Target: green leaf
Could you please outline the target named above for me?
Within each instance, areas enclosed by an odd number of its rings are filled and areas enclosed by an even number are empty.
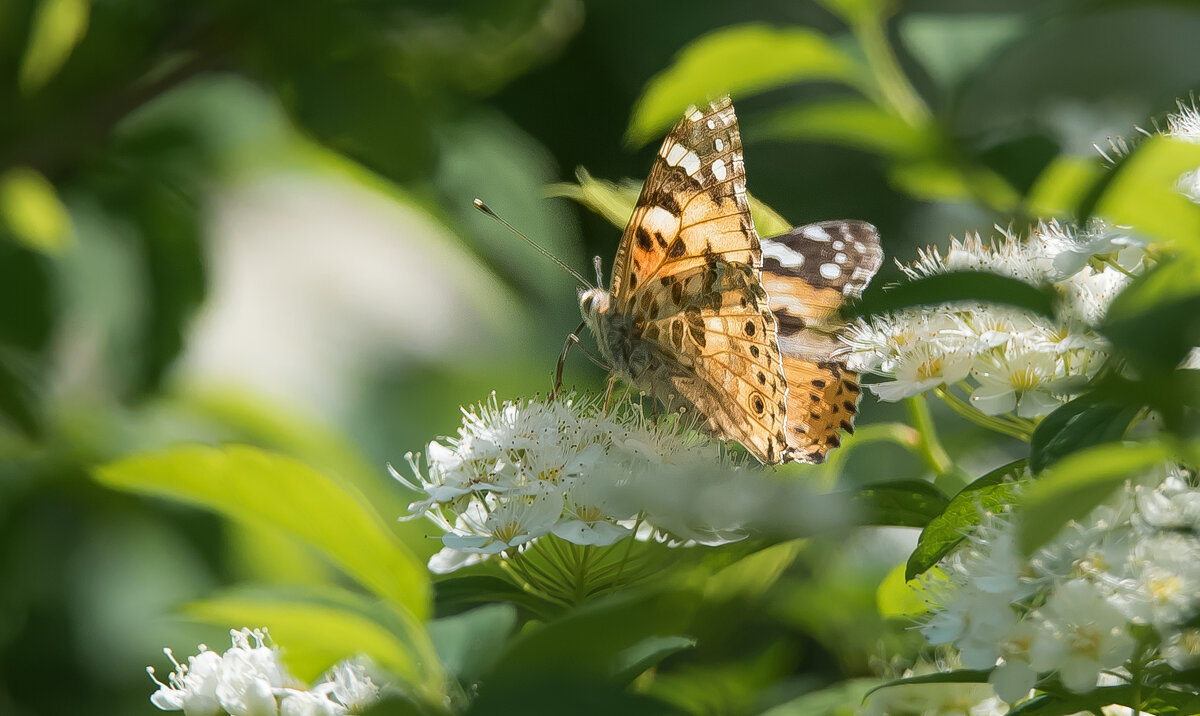
[[[982,166],[964,168],[936,159],[920,159],[912,161],[899,162],[888,168],[888,180],[897,190],[902,191],[917,199],[935,201],[971,201],[997,211],[1011,211],[1021,201],[1018,192],[1000,175]]]
[[[29,38],[19,71],[18,82],[23,93],[31,93],[41,88],[57,73],[88,29],[90,8],[90,0],[40,0],[36,9]]]
[[[700,600],[695,591],[653,587],[627,590],[581,605],[559,619],[526,630],[512,641],[493,669],[482,680],[472,713],[497,714],[518,713],[664,713],[661,703],[651,709],[652,702],[625,692],[625,684],[619,681],[632,649],[652,637],[668,637],[685,633]],[[606,704],[619,710],[606,710],[598,704]]]
[[[1067,155],[1060,155],[1043,168],[1028,192],[1025,201],[1029,213],[1035,216],[1063,216],[1071,214],[1079,205],[1091,188],[1104,173],[1104,169],[1100,162],[1094,159]]]
[[[693,638],[681,636],[655,636],[646,639],[620,653],[615,674],[618,683],[630,683],[648,669],[655,666],[670,656],[695,646],[697,642]]]
[[[1200,713],[1200,695],[1166,688],[1154,688],[1143,685],[1124,684],[1116,686],[1101,687],[1083,694],[1043,694],[1021,704],[1008,712],[1008,716],[1064,716],[1083,712],[1100,713],[1106,706],[1119,705],[1157,716],[1189,716]]]
[[[536,595],[522,589],[506,579],[488,575],[470,575],[445,578],[434,583],[436,610],[437,615],[450,615],[476,605],[494,603],[506,603],[523,609],[538,618],[545,619],[560,611],[559,607]]]
[[[705,601],[714,602],[728,601],[738,597],[752,599],[760,597],[770,589],[796,559],[803,549],[803,543],[799,539],[770,546],[742,558],[713,575],[705,582]]]
[[[804,27],[776,28],[760,24],[747,24],[718,30],[699,38],[683,49],[670,67],[652,78],[635,104],[626,139],[633,145],[641,146],[680,119],[685,108],[729,93],[739,99],[777,87],[801,81],[835,81],[862,88],[869,84],[865,70],[821,33]]]
[[[960,669],[891,680],[887,682],[869,690],[866,695],[868,697],[879,690],[896,686],[930,684],[987,683],[991,670],[974,670]]]
[[[22,167],[9,170],[0,177],[0,220],[7,226],[12,237],[28,248],[50,255],[57,255],[65,249],[71,236],[70,220],[66,209],[60,200],[54,186],[41,174],[31,169]]]
[[[1139,411],[1141,407],[1107,397],[1101,391],[1093,391],[1071,401],[1051,412],[1036,427],[1031,438],[1029,466],[1034,474],[1039,473],[1052,463],[1078,450],[1103,443],[1119,441]]]
[[[882,581],[876,591],[876,602],[881,617],[908,619],[922,615],[930,610],[921,584],[912,582],[910,577],[906,577],[906,564],[897,564]]]
[[[861,712],[860,707],[868,691],[879,683],[877,679],[853,679],[837,683],[827,688],[809,692],[797,698],[764,711],[760,716],[853,716]]]
[[[1163,378],[1176,367],[1193,346],[1200,344],[1200,257],[1182,256],[1161,263],[1149,272],[1139,277],[1114,299],[1102,323],[1101,330],[1112,342],[1117,352],[1135,365],[1144,379],[1154,380]]]
[[[493,604],[431,622],[428,629],[442,666],[466,684],[471,683],[493,666],[516,623],[517,615],[514,607],[507,604]]]
[[[774,139],[815,141],[836,144],[875,153],[884,156],[911,159],[935,152],[937,145],[937,135],[932,129],[913,127],[901,118],[870,101],[859,99],[835,99],[822,102],[809,103],[781,110],[771,115],[752,130],[744,130],[744,135]]]
[[[1134,443],[1123,442],[1098,445],[1069,455],[1047,469],[1022,496],[1019,526],[1019,545],[1024,554],[1029,555],[1056,535],[1068,521],[1082,518],[1104,502],[1123,483],[1169,458],[1171,453],[1161,444],[1156,442]]]
[[[904,579],[910,580],[923,573],[935,565],[964,539],[968,533],[980,523],[985,512],[994,512],[1011,504],[1016,494],[1016,484],[1007,480],[1011,477],[1020,477],[1028,462],[1025,458],[1009,463],[991,471],[960,490],[949,502],[944,510],[925,526],[907,563]]]
[[[912,13],[903,17],[899,30],[904,45],[921,63],[936,83],[944,90],[952,88],[983,64],[1002,47],[1012,42],[1027,31],[1027,19],[1019,14],[948,13],[928,14]]]
[[[1053,318],[1056,298],[1051,290],[1034,287],[1015,279],[991,273],[962,271],[938,274],[892,286],[871,285],[860,300],[846,311],[861,316],[882,313],[911,307],[957,301],[974,301],[1012,306]]]
[[[410,611],[419,620],[429,614],[430,587],[424,565],[390,532],[386,524],[356,490],[335,481],[295,459],[236,444],[228,447],[184,446],[158,452],[139,454],[96,468],[94,478],[110,488],[168,498],[213,511],[238,522],[259,523],[278,528],[318,549],[374,593]]]
[[[411,686],[427,700],[436,702],[441,698],[444,680],[437,652],[424,628],[406,611],[371,602],[339,588],[317,591],[288,591],[244,590],[189,604],[182,611],[189,617],[203,622],[226,626],[266,626],[282,651],[284,660],[296,676],[311,682],[334,663],[363,653]]]
[[[948,503],[947,498],[934,486],[927,482],[915,480],[905,480],[881,483],[862,488],[849,494],[851,506],[859,512],[859,524],[916,527],[922,527],[944,511]]]
[[[640,190],[640,186],[628,180],[619,183],[593,178],[583,167],[576,171],[577,184],[561,183],[549,185],[546,190],[547,196],[567,198],[579,203],[596,213],[619,229],[624,230],[634,210]],[[747,193],[753,221],[759,236],[768,237],[785,233],[791,229],[791,224],[771,208]]]
[[[1133,226],[1140,233],[1168,242],[1177,250],[1200,254],[1200,207],[1178,192],[1178,183],[1182,174],[1200,167],[1200,145],[1157,134],[1146,139],[1104,176],[1085,200],[1078,213],[1079,217],[1101,216],[1111,224]]]

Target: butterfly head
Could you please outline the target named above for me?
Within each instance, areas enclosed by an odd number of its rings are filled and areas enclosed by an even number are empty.
[[[612,297],[609,291],[601,288],[587,288],[579,290],[579,300],[582,317],[589,326],[595,331],[602,316],[609,313]]]

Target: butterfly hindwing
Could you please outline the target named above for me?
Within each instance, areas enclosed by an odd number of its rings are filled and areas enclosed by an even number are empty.
[[[837,311],[847,299],[858,297],[883,262],[877,230],[870,224],[858,221],[830,221],[796,228],[782,235],[762,240],[763,262],[762,280],[777,324],[778,343],[789,390],[787,404],[787,459],[822,463],[829,451],[841,444],[838,430],[852,432],[859,392],[856,374],[846,368],[837,357],[844,347],[838,336],[842,326]]]
[[[773,317],[768,308],[767,299],[752,265],[713,260],[700,269],[680,275],[669,274],[660,281],[666,291],[659,293],[647,291],[643,296],[659,296],[662,308],[643,297],[634,314],[641,327],[640,339],[657,346],[657,358],[645,383],[667,406],[696,410],[706,418],[708,430],[723,437],[737,440],[765,463],[779,462],[786,448],[785,418],[787,386],[781,369]]]

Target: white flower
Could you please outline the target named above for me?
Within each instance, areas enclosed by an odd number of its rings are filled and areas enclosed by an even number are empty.
[[[947,351],[935,343],[929,342],[916,345],[907,353],[898,358],[893,381],[868,385],[870,389],[882,400],[897,401],[946,384],[953,384],[967,377],[971,369],[971,356],[955,351]]]
[[[279,716],[340,716],[346,713],[346,709],[330,700],[325,694],[288,689],[279,704]]]
[[[1010,343],[1010,348],[999,354],[994,352],[976,363],[971,374],[978,383],[970,397],[970,403],[988,415],[997,415],[1015,411],[1019,417],[1032,418],[1047,414],[1062,404],[1062,400],[1051,393],[1051,388],[1060,377],[1057,358],[1047,352],[1032,350],[1022,350],[1019,343]]]
[[[278,712],[275,691],[295,684],[280,662],[277,650],[266,645],[266,634],[261,630],[244,629],[231,631],[233,646],[222,655],[216,692],[222,707],[232,716],[272,716]]]
[[[168,685],[157,680],[154,667],[147,667],[147,671],[160,688],[151,697],[152,704],[161,710],[183,710],[187,716],[210,716],[218,713],[220,706],[216,692],[221,657],[201,643],[198,655],[188,657],[186,664],[178,663],[169,648],[163,651],[175,666],[175,670],[168,678]]]
[[[428,562],[432,572],[445,573],[494,556],[510,557],[549,534],[576,544],[603,547],[633,535],[631,520],[644,511],[644,506],[619,499],[612,488],[636,475],[682,466],[723,469],[728,463],[715,443],[699,438],[688,422],[673,414],[656,421],[648,420],[629,399],[617,399],[613,408],[605,408],[601,397],[569,396],[548,401],[498,401],[494,394],[488,402],[463,411],[464,419],[456,438],[430,443],[423,471],[415,459],[409,459],[415,480],[392,474],[425,496],[411,505],[412,516],[424,514],[443,530],[443,549]],[[649,533],[654,534],[664,526],[652,524]]]
[[[201,644],[198,654],[182,665],[175,660],[169,649],[164,650],[177,668],[165,685],[156,679],[152,666],[147,669],[159,688],[151,697],[152,704],[161,710],[184,711],[185,716],[213,716],[224,713],[234,716],[336,716],[367,705],[377,698],[379,691],[360,664],[345,662],[332,667],[325,683],[309,691],[282,666],[277,649],[267,645],[266,630],[231,630],[232,647],[220,656]]]
[[[1192,628],[1187,628],[1173,634],[1165,640],[1162,651],[1165,660],[1174,668],[1181,671],[1195,668],[1200,665],[1200,629]]]
[[[1065,687],[1076,692],[1086,692],[1095,688],[1101,671],[1121,666],[1132,654],[1136,642],[1127,630],[1127,619],[1100,595],[1092,584],[1083,580],[1074,580],[1059,587],[1033,616],[1037,621],[1039,628],[1030,647],[1030,664],[1039,671],[1057,671]]]

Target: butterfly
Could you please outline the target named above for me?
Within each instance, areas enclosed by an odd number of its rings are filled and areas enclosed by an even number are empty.
[[[692,411],[702,418],[702,427],[719,438],[737,440],[762,463],[820,462],[840,443],[839,430],[852,432],[860,389],[855,376],[840,359],[838,310],[847,299],[859,296],[883,261],[876,228],[862,221],[831,221],[800,227],[770,239],[759,239],[750,214],[738,124],[730,99],[726,96],[703,109],[690,108],[665,138],[622,237],[613,266],[609,289],[592,288],[579,292],[580,309],[614,375],[661,401],[670,410]]]

